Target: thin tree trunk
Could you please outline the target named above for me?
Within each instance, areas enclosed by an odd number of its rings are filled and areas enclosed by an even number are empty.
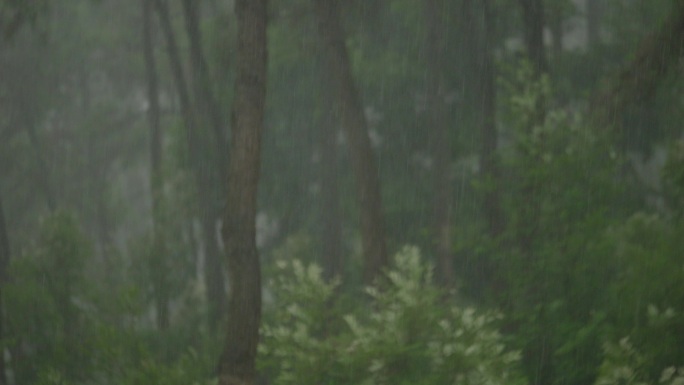
[[[162,156],[163,158],[162,135],[160,124],[160,114],[158,80],[154,51],[152,9],[152,0],[142,0],[143,22],[143,52],[147,76],[148,118],[150,126],[150,184],[152,207],[153,237],[153,252],[159,256],[155,258],[164,258],[166,246],[162,220],[163,185]],[[165,292],[165,288],[159,283],[165,280],[153,280],[157,282],[155,290],[155,303],[157,315],[157,325],[160,330],[165,330],[169,325],[169,301]],[[155,274],[168,274],[163,268]],[[166,266],[162,260],[160,266]]]
[[[362,241],[365,265],[363,274],[365,283],[371,283],[388,262],[380,185],[377,166],[369,136],[366,118],[358,91],[354,83],[343,31],[339,18],[339,13],[336,0],[314,0],[320,33],[323,40],[328,71],[327,76],[331,81],[337,103],[340,109],[340,119],[346,133],[356,181],[357,199],[360,211]]]
[[[167,52],[174,82],[179,99],[182,117],[186,131],[186,138],[189,149],[189,157],[192,161],[195,149],[198,147],[196,142],[195,123],[187,84],[182,66],[182,62],[170,18],[168,7],[166,2],[161,0],[151,0],[155,8],[166,43]],[[156,294],[158,327],[162,330],[166,329],[169,325],[169,300],[167,290],[161,282],[165,282],[164,276],[168,274],[165,260],[160,255],[159,266],[162,271],[155,272],[160,275],[159,286]]]
[[[142,0],[143,14],[143,52],[144,56],[147,82],[148,116],[150,128],[150,187],[152,198],[152,212],[153,230],[155,239],[159,239],[160,235],[161,215],[161,207],[163,198],[162,147],[162,132],[160,126],[160,115],[158,78],[156,66],[156,61],[154,53],[152,15],[151,0]]]
[[[216,224],[219,218],[220,209],[219,198],[225,196],[225,181],[227,176],[226,161],[228,154],[227,143],[222,116],[211,88],[208,66],[204,57],[201,34],[199,27],[199,9],[201,2],[197,0],[182,0],[186,30],[190,45],[190,59],[195,97],[197,123],[200,123],[200,117],[205,116],[209,118],[209,124],[213,129],[214,139],[209,141],[216,147],[215,161],[218,178],[203,180],[199,190],[200,202],[205,249],[205,274],[207,285],[207,296],[209,308],[209,322],[210,330],[215,330],[225,313],[226,296],[223,272],[222,255],[216,235]],[[204,161],[210,163],[208,158],[192,160],[196,163]],[[202,147],[212,145],[205,140]],[[195,155],[199,156],[200,151],[195,151]]]
[[[338,114],[329,97],[324,97],[330,106],[321,126],[320,135],[320,146],[321,156],[320,165],[321,201],[320,213],[322,254],[323,258],[324,276],[328,281],[342,274],[342,246],[340,200],[338,174],[338,157],[336,141]]]
[[[32,119],[27,119],[26,128],[31,144],[35,152],[35,158],[38,164],[39,182],[43,190],[45,197],[47,206],[50,212],[56,211],[57,207],[57,201],[54,186],[51,179],[49,167],[44,155],[43,148],[41,144]]]
[[[602,17],[601,11],[602,9],[601,0],[586,0],[586,12],[587,34],[587,43],[589,48],[593,48],[600,44],[601,37],[600,36],[600,24]]]
[[[528,56],[536,75],[540,75],[547,72],[548,66],[544,46],[544,29],[545,25],[544,16],[544,5],[543,0],[519,0],[523,13],[523,20],[525,44],[527,49]]]
[[[433,174],[433,235],[436,248],[438,263],[438,278],[444,286],[451,286],[454,282],[453,256],[451,248],[452,244],[452,216],[454,201],[452,196],[451,163],[451,151],[449,129],[447,122],[445,99],[446,80],[445,67],[445,54],[446,46],[444,38],[444,24],[442,18],[444,11],[444,2],[440,0],[425,0],[424,5],[426,31],[427,63],[428,72],[426,92],[427,109],[429,125],[431,151],[435,159]]]
[[[200,0],[182,0],[187,35],[189,39],[190,59],[198,107],[199,112],[205,114],[210,118],[210,122],[214,132],[218,157],[222,159],[219,163],[220,174],[222,179],[226,177],[226,164],[225,160],[228,154],[228,143],[225,131],[224,120],[213,92],[212,90],[208,65],[204,56],[201,33],[199,26]]]
[[[504,217],[502,212],[499,192],[500,174],[497,152],[498,142],[498,135],[496,127],[496,105],[495,66],[493,58],[493,24],[490,4],[490,0],[484,0],[483,4],[484,24],[482,29],[483,33],[482,45],[480,51],[481,58],[480,63],[481,102],[480,129],[481,133],[480,166],[481,177],[486,181],[486,188],[483,206],[489,235],[494,238],[498,237],[504,229]]]
[[[246,385],[255,383],[255,364],[261,316],[261,277],[259,257],[256,245],[256,225],[257,193],[260,170],[260,156],[266,93],[267,61],[267,0],[236,0],[235,7],[238,24],[237,35],[235,98],[233,109],[233,116],[226,212],[223,231],[228,263],[230,291],[225,346],[219,362],[219,385]]]
[[[4,294],[4,290],[8,277],[8,269],[11,256],[11,251],[7,229],[6,220],[3,207],[2,198],[0,196],[0,339],[3,343],[0,349],[0,385],[4,385],[7,384],[7,377],[6,373],[7,369],[5,363],[4,353],[6,340],[5,319]]]

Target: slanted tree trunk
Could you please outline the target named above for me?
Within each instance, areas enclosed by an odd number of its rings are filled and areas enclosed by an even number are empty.
[[[663,25],[651,34],[642,40],[633,59],[622,68],[616,77],[609,82],[607,86],[599,90],[590,106],[590,116],[596,125],[613,128],[620,128],[620,117],[628,108],[653,96],[660,82],[669,71],[677,68],[684,54],[684,0],[673,0],[672,11]]]
[[[260,157],[266,93],[267,61],[267,0],[236,0],[235,7],[238,25],[237,34],[235,96],[233,108],[233,118],[228,182],[227,203],[223,232],[228,264],[230,291],[225,345],[219,363],[219,385],[246,385],[255,383],[255,364],[261,315],[261,277],[259,257],[256,245],[256,226],[257,192],[260,170]]]
[[[444,0],[425,0],[424,5],[427,53],[426,58],[427,76],[426,94],[428,121],[428,131],[432,134],[430,140],[431,153],[435,160],[433,174],[433,236],[437,256],[438,272],[437,278],[444,286],[451,286],[454,282],[453,256],[451,251],[452,241],[452,217],[454,201],[452,195],[451,160],[451,143],[447,121],[445,99],[446,84],[445,61],[446,44],[444,37],[445,28],[442,16],[444,12]]]
[[[361,231],[364,259],[364,282],[371,283],[388,262],[380,185],[377,166],[368,131],[368,126],[359,94],[354,82],[343,30],[339,19],[338,0],[314,0],[327,66],[327,76],[331,82],[331,88],[340,110],[340,120],[345,131],[356,181],[357,199],[360,211]]]
[[[203,53],[201,33],[199,27],[199,15],[201,0],[182,0],[186,30],[190,45],[190,60],[195,98],[197,124],[202,123],[208,123],[212,128],[214,138],[209,142],[204,139],[202,147],[208,147],[213,144],[215,148],[214,162],[218,175],[212,180],[204,180],[199,188],[200,203],[205,249],[205,274],[207,285],[207,298],[209,306],[209,322],[210,330],[215,330],[225,313],[226,297],[223,271],[222,254],[218,244],[216,227],[220,214],[222,206],[220,202],[225,193],[226,170],[228,150],[223,118],[211,88],[209,69]],[[195,163],[201,162],[214,163],[205,157],[204,159],[194,159]],[[208,122],[200,117],[209,117]],[[200,151],[194,151],[198,157]]]

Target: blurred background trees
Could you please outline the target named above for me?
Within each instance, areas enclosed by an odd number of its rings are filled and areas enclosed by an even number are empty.
[[[543,385],[677,382],[684,352],[682,230],[684,179],[682,48],[684,44],[684,3],[680,0],[484,0],[270,0],[268,7],[268,61],[259,187],[253,236],[262,266],[264,329],[261,382],[294,383],[312,372],[328,383],[439,383],[468,375],[472,363],[457,353],[449,367],[434,348],[446,349],[468,307],[488,316],[470,342],[499,330],[494,345],[521,356],[505,362],[514,381]],[[228,193],[242,185],[228,177],[235,150],[233,105],[248,92],[234,86],[244,63],[238,54],[238,20],[232,0],[75,0],[64,2],[0,0],[0,348],[0,384],[184,384],[214,380],[226,330],[232,293],[224,221],[242,208]],[[391,257],[409,244],[421,250],[415,270],[435,268],[429,282]],[[282,268],[320,264],[322,271],[285,281]],[[499,372],[500,354],[485,349],[477,360]],[[393,337],[413,339],[411,344],[394,343]],[[426,362],[440,370],[425,374]],[[445,318],[455,329],[439,328]]]

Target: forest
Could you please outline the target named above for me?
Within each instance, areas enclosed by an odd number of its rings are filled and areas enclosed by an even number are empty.
[[[493,385],[683,385],[684,377],[684,0],[0,0],[0,385]]]

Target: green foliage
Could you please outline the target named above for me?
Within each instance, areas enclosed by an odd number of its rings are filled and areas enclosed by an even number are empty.
[[[332,319],[335,312],[334,294],[337,286],[337,282],[327,283],[322,280],[320,268],[314,265],[305,266],[297,260],[278,263],[279,270],[270,287],[276,297],[276,311],[268,317],[262,329],[262,344],[260,348],[260,367],[272,376],[275,384],[441,384],[457,381],[472,384],[516,383],[522,381],[515,370],[519,354],[507,350],[502,337],[495,329],[500,315],[493,313],[481,313],[472,308],[463,308],[453,304],[454,299],[436,287],[432,279],[432,267],[423,262],[416,248],[406,247],[395,256],[393,268],[387,271],[386,277],[366,289],[370,303],[361,304],[339,319]]]
[[[652,384],[675,385],[679,385],[684,384],[684,367],[678,368],[674,366],[667,367],[660,372],[658,377],[651,377],[645,369],[645,362],[643,356],[632,344],[629,338],[625,337],[620,340],[617,344],[607,342],[604,346],[605,359],[601,366],[599,375],[594,385],[648,385]]]

